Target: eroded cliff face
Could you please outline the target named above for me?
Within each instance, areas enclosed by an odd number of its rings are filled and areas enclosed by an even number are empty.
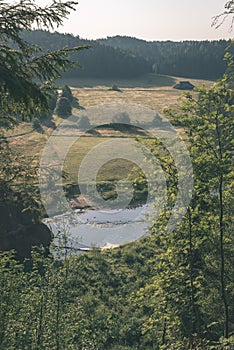
[[[52,239],[52,235],[50,231],[47,226],[40,222],[34,213],[28,210],[24,212],[24,208],[19,203],[5,202],[0,202],[0,250],[5,251],[13,249],[16,251],[16,257],[21,260],[31,257],[31,251],[32,247],[37,246],[42,246],[46,248],[47,254],[49,251],[49,247]]]

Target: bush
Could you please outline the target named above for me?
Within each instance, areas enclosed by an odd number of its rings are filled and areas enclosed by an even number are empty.
[[[33,120],[33,128],[39,132],[42,133],[44,133],[44,130],[41,125],[40,121],[36,118]]]
[[[118,88],[119,87],[115,84],[113,84],[111,88],[112,89],[108,89],[110,90],[120,92],[122,92],[122,90]]]
[[[58,99],[56,104],[55,113],[56,114],[60,117],[63,118],[69,117],[72,113],[72,109],[70,101],[66,97],[62,97]]]
[[[61,98],[62,97],[64,97],[68,99],[71,104],[73,103],[73,95],[71,89],[66,85],[65,85],[62,90]]]
[[[65,85],[62,90],[61,97],[64,97],[68,99],[72,107],[79,109],[85,109],[79,104],[79,100],[78,98],[73,96],[71,89],[66,85]]]

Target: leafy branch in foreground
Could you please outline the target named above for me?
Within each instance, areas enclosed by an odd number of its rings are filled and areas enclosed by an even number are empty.
[[[31,30],[36,27],[39,28],[52,29],[59,26],[68,15],[70,11],[75,9],[76,2],[72,1],[63,2],[54,0],[51,6],[40,7],[34,3],[23,0],[16,4],[9,4],[4,2],[0,2],[0,102],[1,112],[0,121],[9,125],[9,116],[31,117],[36,114],[48,109],[47,98],[53,86],[53,81],[61,76],[61,72],[76,64],[69,59],[69,53],[89,47],[87,46],[81,46],[70,48],[65,47],[55,51],[49,52],[43,52],[42,48],[28,43],[21,38],[21,34],[23,30]]]
[[[233,29],[234,19],[234,0],[229,0],[225,5],[225,11],[224,11],[220,14],[213,17],[213,21],[212,26],[214,26],[217,28],[219,28],[225,21],[228,17],[232,16],[231,20],[231,24],[230,29],[231,31]]]
[[[53,0],[52,4],[44,7],[41,7],[35,4],[34,1],[22,0],[20,2],[11,4],[1,1],[0,6],[0,36],[2,40],[8,41],[9,39],[17,43],[24,48],[26,43],[20,38],[20,33],[23,29],[27,30],[31,30],[34,23],[39,28],[43,27],[49,29],[53,29],[60,26],[70,13],[71,10],[75,10],[75,7],[78,3],[74,1],[68,1],[64,2],[55,0]]]

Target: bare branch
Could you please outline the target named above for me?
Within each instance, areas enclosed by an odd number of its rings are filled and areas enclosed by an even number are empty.
[[[234,0],[230,0],[232,1],[228,1],[225,5],[225,11],[220,14],[213,17],[212,18],[213,22],[212,23],[212,27],[213,25],[216,29],[223,25],[223,24],[227,19],[228,17],[232,16],[230,28],[230,33],[233,29],[234,19]]]

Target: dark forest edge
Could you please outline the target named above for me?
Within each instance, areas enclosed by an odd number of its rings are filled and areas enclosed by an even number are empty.
[[[31,43],[42,46],[46,50],[56,50],[63,47],[70,47],[85,45],[90,45],[91,49],[71,54],[72,60],[79,62],[80,68],[76,68],[63,73],[63,77],[70,78],[68,77],[117,78],[133,78],[148,73],[153,73],[199,79],[218,79],[225,72],[226,64],[223,59],[227,46],[229,42],[225,40],[207,41],[185,41],[181,42],[165,41],[157,41],[149,42],[135,38],[118,36],[105,39],[93,40],[86,40],[71,34],[51,33],[47,31],[37,30],[23,33],[23,39]]]

